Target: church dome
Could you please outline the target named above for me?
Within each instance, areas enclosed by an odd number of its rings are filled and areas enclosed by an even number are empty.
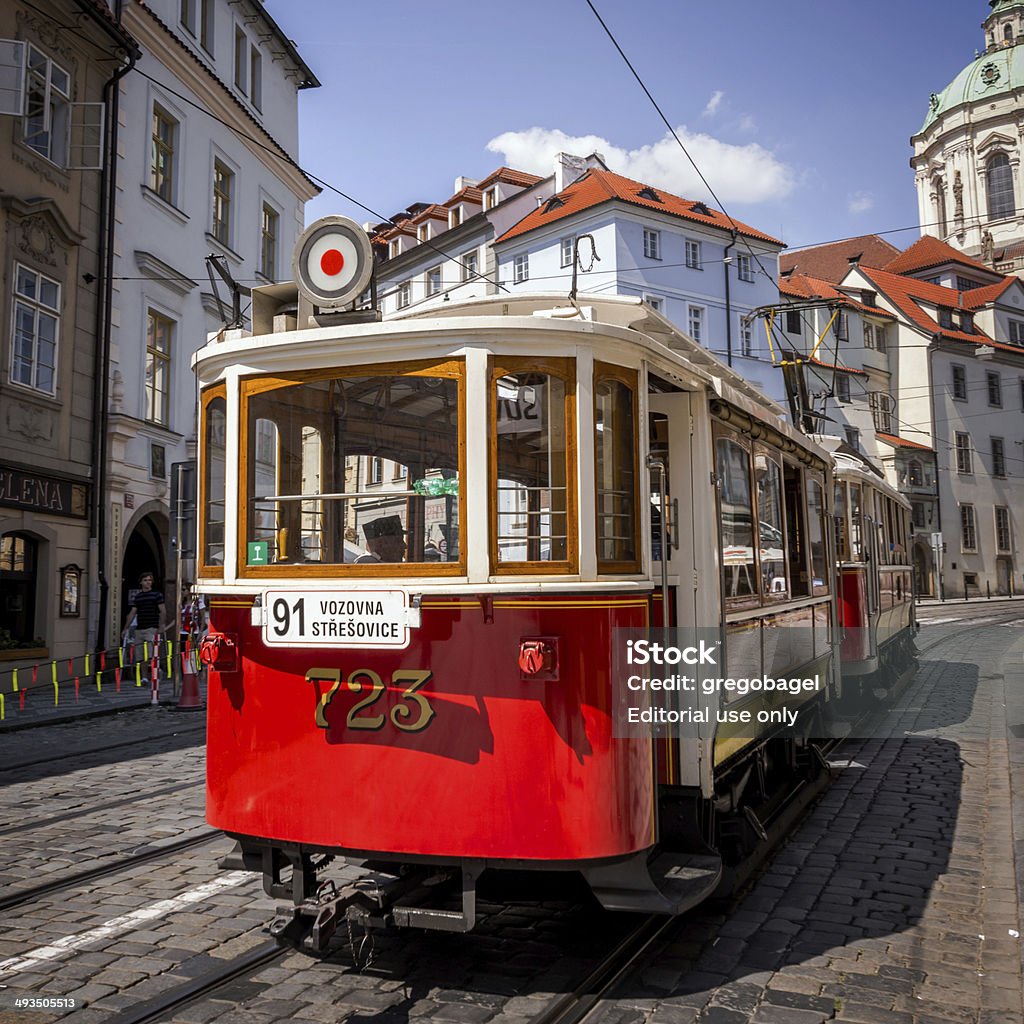
[[[932,94],[928,112],[920,132],[926,131],[936,119],[948,111],[962,104],[975,104],[1013,93],[1017,89],[1024,88],[1024,45],[1016,44],[995,49],[981,55],[959,73],[942,92]],[[1024,6],[1021,0],[996,0],[1000,4],[1013,8]]]

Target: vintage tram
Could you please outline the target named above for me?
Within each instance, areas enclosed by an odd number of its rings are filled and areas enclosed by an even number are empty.
[[[251,332],[221,331],[194,357],[201,390],[199,588],[209,596],[207,820],[239,841],[236,864],[263,873],[266,892],[293,902],[271,928],[283,941],[321,949],[341,919],[454,930],[473,927],[477,881],[500,872],[579,872],[605,907],[676,914],[705,898],[781,830],[827,772],[814,738],[825,705],[839,692],[830,453],[786,424],[780,409],[637,298],[594,295],[581,304],[552,296],[496,295],[380,322],[370,314],[325,311],[292,284],[254,291]],[[771,703],[763,693],[718,693],[710,720],[680,732],[618,730],[621,679],[612,654],[617,633],[668,628],[718,630],[731,676],[813,676],[824,684],[806,699],[799,729],[734,721]],[[361,861],[374,871],[368,882],[337,888],[329,878],[335,857]]]

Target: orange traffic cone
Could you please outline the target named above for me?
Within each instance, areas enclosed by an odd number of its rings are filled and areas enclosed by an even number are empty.
[[[185,651],[181,654],[182,664],[182,683],[181,694],[174,710],[202,710],[205,706],[200,697],[196,668],[190,644],[186,642]]]

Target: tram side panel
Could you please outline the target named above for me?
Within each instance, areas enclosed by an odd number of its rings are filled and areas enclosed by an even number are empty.
[[[238,639],[238,672],[212,673],[209,688],[208,820],[232,835],[335,849],[452,859],[471,858],[559,861],[616,856],[647,848],[655,839],[651,740],[613,738],[612,629],[648,625],[650,598],[642,594],[627,598],[578,594],[567,598],[494,598],[489,617],[477,598],[424,599],[421,625],[404,651],[267,647],[238,600],[211,602],[211,628]],[[539,636],[557,638],[557,671],[526,678],[517,663],[522,639]]]

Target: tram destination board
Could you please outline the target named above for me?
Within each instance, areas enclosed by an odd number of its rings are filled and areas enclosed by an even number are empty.
[[[314,647],[375,647],[401,649],[409,645],[411,627],[419,625],[418,609],[410,609],[406,592],[399,590],[314,591],[286,590],[266,592],[260,616],[264,643],[271,646]]]

